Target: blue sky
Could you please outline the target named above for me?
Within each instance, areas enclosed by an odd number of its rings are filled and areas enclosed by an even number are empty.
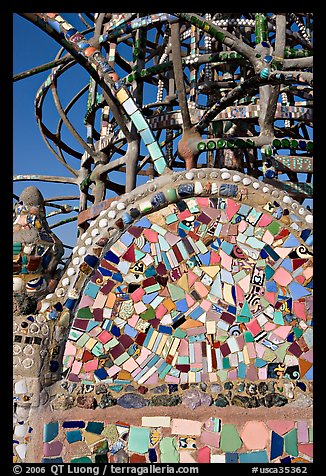
[[[52,70],[48,70],[13,83],[13,113],[13,174],[26,174],[30,173],[71,176],[69,172],[59,163],[47,147],[42,137],[36,121],[34,110],[34,99],[37,91]],[[25,19],[14,13],[13,20],[13,75],[53,60],[60,48],[59,44],[44,32]],[[64,106],[87,81],[89,77],[81,66],[77,65],[65,74],[64,81],[64,88],[58,81],[58,89]],[[29,185],[34,185],[38,187],[46,199],[59,194],[78,196],[78,187],[69,184],[63,185],[51,183],[23,181],[14,183],[14,193],[19,195],[24,188]],[[44,105],[44,122],[51,131],[55,131],[59,117],[52,100],[52,94],[48,93]],[[53,229],[65,244],[74,246],[76,241],[76,222]],[[71,118],[77,120],[73,125],[80,124],[79,131],[85,135],[83,121],[86,108],[87,93],[72,111]],[[67,143],[79,151],[83,150],[70,135],[64,134]],[[66,19],[74,18],[74,24],[81,30],[86,29],[75,15],[63,14]],[[61,214],[49,219],[49,223],[55,223],[61,219],[75,215],[73,213],[68,215]],[[78,167],[78,160],[72,158],[71,165]],[[75,206],[79,205],[77,201],[68,203]],[[56,209],[48,208],[48,213]]]

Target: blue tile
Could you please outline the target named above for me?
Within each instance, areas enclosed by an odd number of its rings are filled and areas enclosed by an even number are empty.
[[[83,294],[91,297],[95,299],[99,291],[100,287],[97,285],[91,282],[89,282],[86,286]]]
[[[176,304],[176,309],[181,312],[186,312],[188,309],[188,305],[186,299],[183,299],[179,301]]]
[[[283,452],[283,438],[279,435],[273,431],[272,430],[271,445],[270,459],[272,462],[272,460],[281,456],[282,456]]]
[[[82,435],[80,430],[74,430],[66,432],[66,438],[67,440],[70,444],[78,441],[82,441]]]
[[[240,463],[267,463],[269,462],[267,454],[265,450],[261,450],[263,451],[256,451],[248,453],[240,453]]]
[[[134,338],[136,337],[138,333],[137,330],[136,330],[128,324],[126,324],[124,328],[124,333],[132,338]]]
[[[43,442],[47,443],[53,440],[58,434],[59,429],[59,425],[58,422],[50,422],[52,423],[44,424],[44,437]]]
[[[225,455],[225,462],[228,463],[238,463],[239,454],[238,453],[234,453],[226,452]]]
[[[80,420],[72,421],[68,420],[70,421],[64,421],[62,425],[63,428],[85,428],[85,422]]]
[[[120,260],[121,259],[110,250],[104,255],[104,259],[113,263],[118,264]]]

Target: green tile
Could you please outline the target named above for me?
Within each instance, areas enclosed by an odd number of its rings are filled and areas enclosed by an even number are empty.
[[[158,159],[161,157],[162,157],[162,151],[160,147],[157,142],[155,142],[147,146],[148,151],[153,160]]]
[[[280,225],[278,222],[274,221],[267,226],[267,228],[273,235],[277,235],[279,231]]]
[[[297,428],[296,430],[295,428],[290,431],[284,436],[284,446],[285,452],[292,456],[297,457],[298,455],[297,433]]]
[[[242,441],[239,436],[236,426],[231,424],[223,424],[222,427],[220,442],[220,449],[224,451],[225,452],[233,452],[239,449],[242,445]]]
[[[161,441],[159,446],[160,450],[160,457],[161,463],[178,463],[180,459],[179,450],[178,452],[177,446],[177,442],[175,437],[164,437]]]
[[[130,429],[128,443],[128,451],[136,453],[141,454],[147,453],[150,443],[150,430],[146,428],[143,428],[131,426]]]
[[[166,161],[161,152],[161,154],[158,158],[154,159],[154,167],[159,174],[162,174],[164,171],[167,165]]]

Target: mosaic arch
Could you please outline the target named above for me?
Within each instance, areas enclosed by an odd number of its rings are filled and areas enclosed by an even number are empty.
[[[73,307],[74,285],[84,272],[88,277],[72,319],[63,357],[63,376],[72,382],[122,384],[193,383],[243,379],[252,381],[276,378],[312,380],[312,290],[313,284],[311,215],[282,192],[265,187],[242,174],[223,171],[174,174],[171,188],[156,186],[151,194],[140,193],[139,201],[133,199],[129,205],[122,200],[101,215],[79,242],[72,261],[82,270],[76,275],[73,266],[68,269],[56,293],[68,296],[66,307]],[[101,236],[100,228],[110,229],[110,217],[119,233],[119,238],[109,241]],[[103,248],[101,253],[91,253],[92,235]]]

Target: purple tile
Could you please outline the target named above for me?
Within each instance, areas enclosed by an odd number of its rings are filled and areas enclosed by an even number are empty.
[[[51,443],[44,443],[44,456],[51,457],[59,456],[60,455],[63,448],[63,444],[59,441],[55,441]]]

